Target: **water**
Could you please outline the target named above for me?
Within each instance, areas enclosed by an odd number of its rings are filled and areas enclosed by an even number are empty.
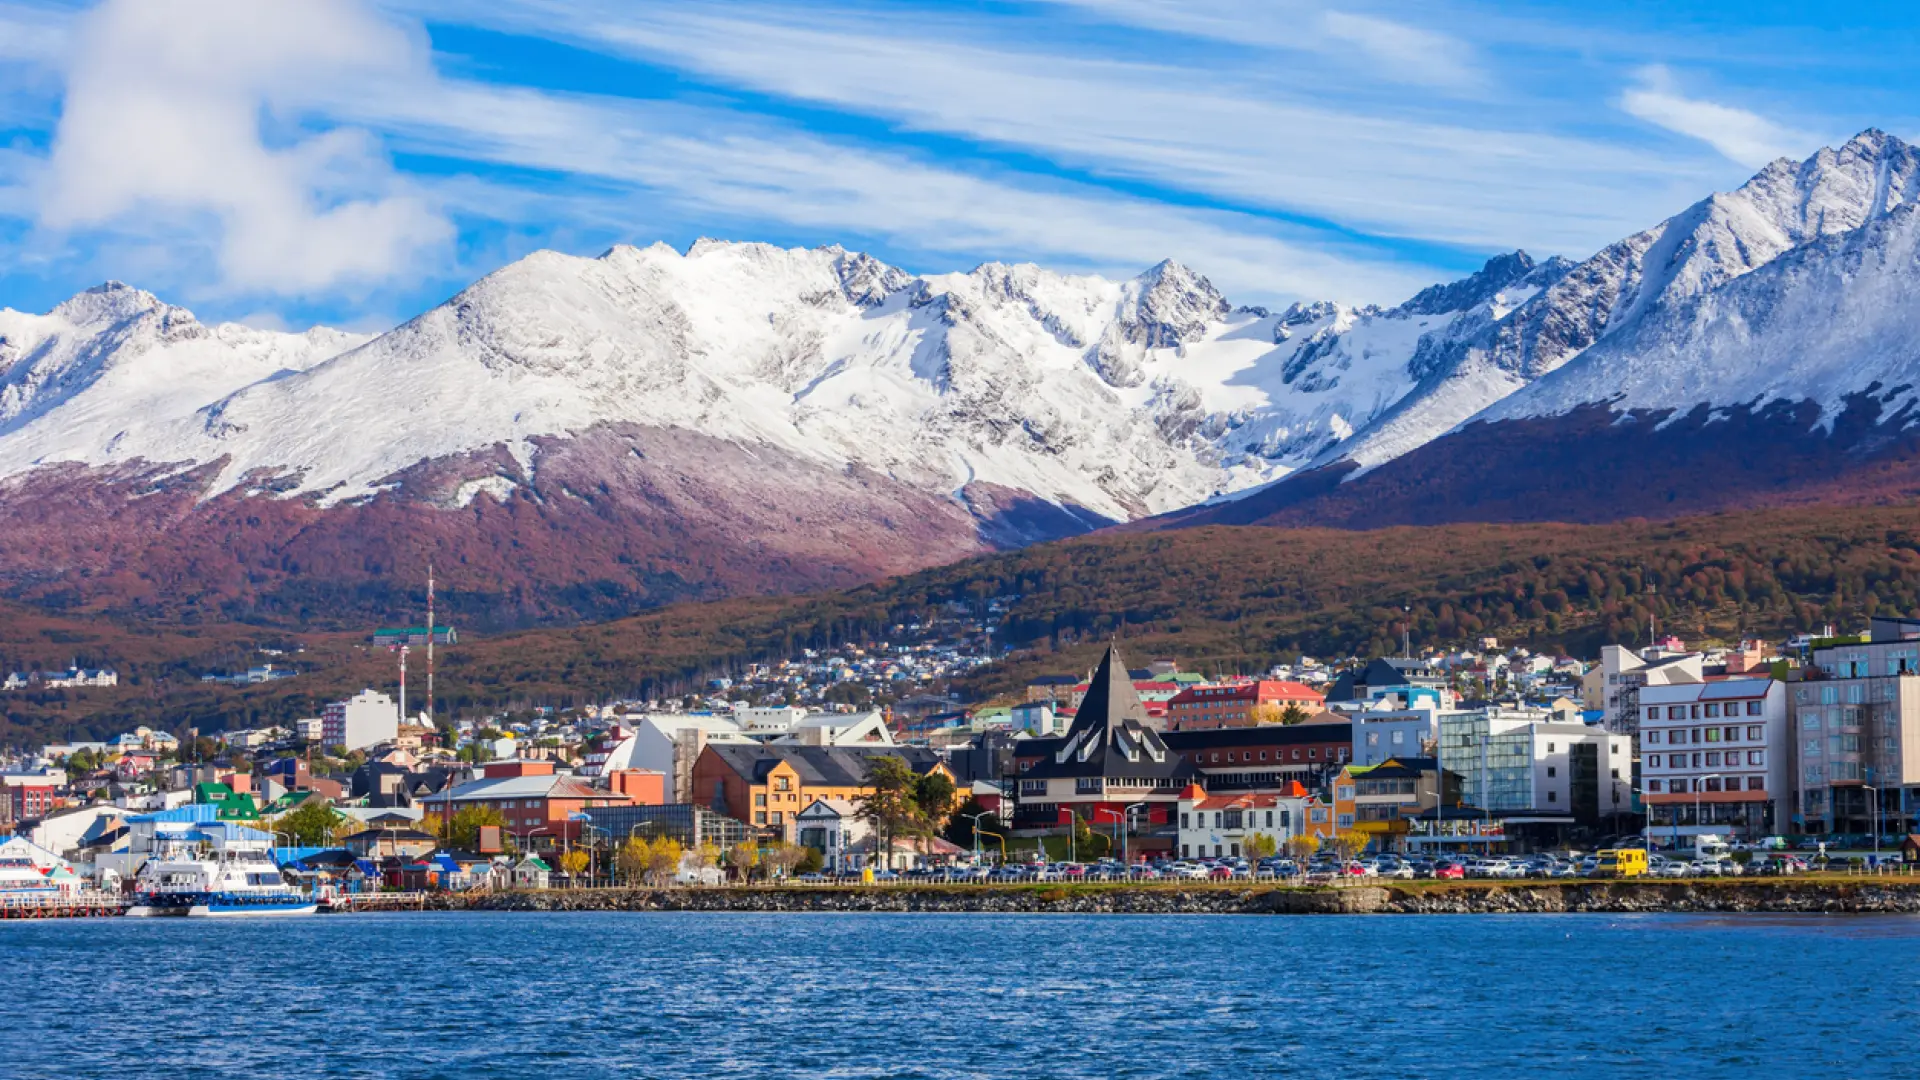
[[[1537,1076],[1550,1070],[1558,1080],[1627,1074],[1700,1077],[1920,1075],[1908,1047],[1920,1021],[1920,918],[1639,916],[1221,917],[411,913],[274,920],[109,920],[0,923],[11,1032],[0,1075],[9,1078],[482,1078],[780,1077],[996,1078]]]

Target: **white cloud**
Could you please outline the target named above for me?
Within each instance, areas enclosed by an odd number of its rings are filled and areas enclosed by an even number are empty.
[[[1333,11],[1323,14],[1320,26],[1329,39],[1353,47],[1379,66],[1375,69],[1383,79],[1447,88],[1476,88],[1484,84],[1483,76],[1471,64],[1472,50],[1465,42],[1444,34],[1377,17]]]
[[[1649,66],[1638,71],[1638,82],[1621,96],[1620,107],[1631,115],[1665,129],[1705,142],[1724,157],[1750,167],[1759,167],[1782,156],[1800,157],[1821,143],[1818,138],[1785,127],[1748,110],[1681,95],[1670,72],[1662,66]]]
[[[229,292],[299,295],[374,283],[408,272],[451,242],[452,226],[424,197],[394,174],[375,138],[365,131],[310,127],[312,104],[340,85],[395,87],[421,75],[425,46],[350,0],[170,0],[165,4],[109,0],[76,23],[61,115],[42,184],[39,225],[56,231],[98,229],[148,236],[213,222],[219,288]]]

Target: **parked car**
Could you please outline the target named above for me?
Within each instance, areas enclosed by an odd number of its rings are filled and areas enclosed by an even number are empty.
[[[1434,864],[1432,871],[1432,877],[1441,880],[1459,880],[1465,877],[1465,869],[1460,863],[1442,860]]]

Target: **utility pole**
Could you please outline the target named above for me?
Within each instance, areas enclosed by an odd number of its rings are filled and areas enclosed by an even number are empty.
[[[403,723],[407,715],[406,710],[406,683],[408,647],[403,644],[398,648],[399,660],[399,715]]]

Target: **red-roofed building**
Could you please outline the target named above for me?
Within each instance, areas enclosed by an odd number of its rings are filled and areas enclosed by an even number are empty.
[[[1275,722],[1281,712],[1292,705],[1311,713],[1318,712],[1324,707],[1324,695],[1301,683],[1277,680],[1250,680],[1243,682],[1198,685],[1182,690],[1167,702],[1167,730],[1208,730],[1229,727],[1253,726],[1261,722]]]
[[[1309,830],[1307,822],[1310,807],[1318,804],[1298,782],[1287,782],[1281,792],[1210,796],[1198,785],[1188,785],[1179,798],[1177,852],[1182,858],[1214,857],[1231,858],[1252,856],[1258,838],[1264,838],[1275,853],[1286,854],[1291,838]]]

